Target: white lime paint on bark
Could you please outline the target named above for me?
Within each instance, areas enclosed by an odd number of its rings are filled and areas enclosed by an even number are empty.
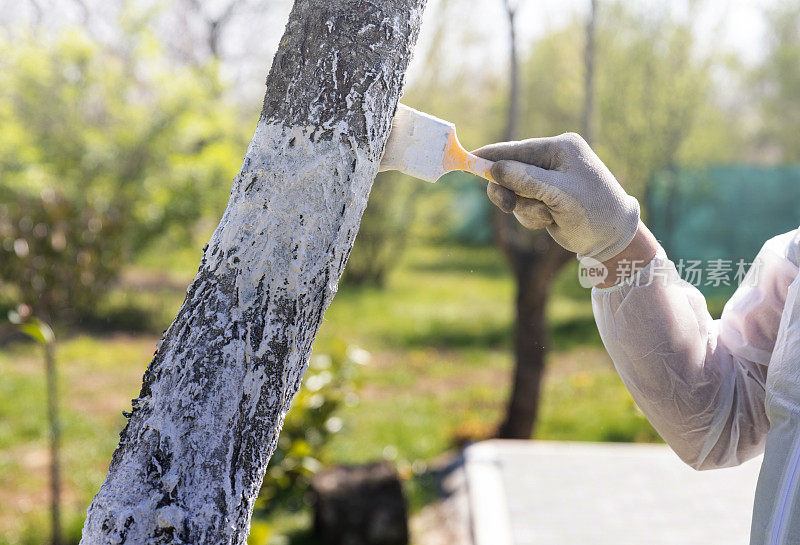
[[[324,312],[331,301],[353,242],[383,150],[417,33],[425,0],[297,0],[267,82],[264,109],[219,227],[204,250],[198,274],[177,317],[159,344],[110,465],[108,476],[89,508],[82,544],[204,543],[244,544],[253,506],[286,412],[302,378]]]

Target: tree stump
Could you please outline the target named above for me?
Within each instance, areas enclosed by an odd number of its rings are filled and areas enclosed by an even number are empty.
[[[407,545],[409,537],[407,509],[400,478],[393,466],[385,461],[361,466],[337,466],[324,471],[315,476],[312,482],[312,502],[314,510],[314,532],[325,545]]]

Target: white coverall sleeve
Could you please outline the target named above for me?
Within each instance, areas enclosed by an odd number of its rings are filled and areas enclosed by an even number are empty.
[[[769,424],[765,409],[765,387],[768,366],[775,342],[788,288],[797,275],[798,267],[788,256],[797,245],[796,230],[766,241],[739,288],[726,305],[720,320],[713,320],[709,314],[704,297],[695,287],[680,279],[674,265],[661,248],[651,263],[637,275],[616,287],[593,290],[592,299],[594,314],[603,341],[623,381],[638,405],[661,436],[686,463],[699,470],[736,465],[762,452]]]

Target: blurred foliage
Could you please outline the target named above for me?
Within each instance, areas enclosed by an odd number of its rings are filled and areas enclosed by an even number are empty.
[[[594,134],[593,147],[627,189],[645,204],[650,184],[657,173],[678,164],[697,164],[738,160],[749,148],[743,123],[720,97],[719,73],[737,82],[744,72],[719,50],[699,48],[690,20],[678,17],[665,6],[650,9],[633,3],[609,0],[598,5]],[[420,76],[406,92],[403,102],[455,122],[462,142],[470,149],[499,139],[508,96],[507,58],[496,59],[491,66],[447,69],[448,57],[444,38],[438,35],[447,32],[447,18],[465,4],[452,0],[439,7],[442,19],[433,19],[437,27]],[[585,21],[579,17],[549,31],[521,51],[522,109],[521,134],[527,137],[549,136],[571,131],[580,133],[584,92],[584,63]],[[478,219],[484,212],[469,209],[463,190],[443,179],[433,188],[422,183],[413,234],[428,240],[465,240],[452,216],[463,217],[468,212]],[[470,241],[491,241],[486,223],[473,220]]]
[[[332,342],[333,349],[330,354],[314,354],[311,358],[300,389],[293,399],[268,468],[255,508],[265,513],[279,506],[299,509],[303,506],[304,498],[312,477],[325,464],[325,447],[332,437],[343,429],[343,420],[334,413],[344,404],[352,407],[358,402],[353,383],[354,366],[368,364],[371,355],[362,349],[339,342]]]
[[[114,280],[123,264],[158,236],[172,235],[178,240],[189,240],[200,217],[220,215],[230,186],[222,181],[232,179],[247,139],[238,127],[238,112],[222,99],[223,86],[215,64],[199,68],[170,66],[164,59],[159,45],[143,25],[130,25],[129,48],[110,49],[79,30],[66,31],[51,41],[30,37],[13,41],[0,39],[0,139],[0,277],[36,314],[52,319],[85,315]]]
[[[763,122],[763,127],[759,136],[762,153],[785,162],[800,162],[800,99],[800,18],[800,2],[795,1],[778,3],[765,10],[767,29],[767,53],[764,63],[756,68],[751,75],[753,86],[759,98],[760,111],[758,113]]]
[[[389,273],[398,263],[408,237],[408,230],[413,219],[415,198],[419,188],[418,181],[394,171],[379,173],[374,182],[367,207],[362,218],[357,239],[348,261],[342,281],[346,284],[384,286]]]
[[[261,520],[253,520],[251,523],[250,532],[247,538],[247,545],[268,545],[272,534],[269,524]]]
[[[0,257],[3,284],[16,287],[19,298],[32,306],[38,314],[51,318],[62,318],[89,311],[99,295],[115,277],[123,260],[119,216],[110,210],[101,215],[89,205],[81,205],[54,191],[44,190],[39,198],[2,187],[0,191]]]
[[[597,88],[598,124],[597,150],[600,155],[632,193],[640,197],[645,195],[655,173],[676,163],[693,130],[697,127],[698,116],[702,108],[717,106],[707,99],[710,91],[712,58],[700,54],[696,48],[690,20],[677,20],[660,13],[643,13],[628,9],[625,3],[606,4],[601,12],[598,53],[599,63]],[[727,127],[715,134],[706,134],[703,140],[708,143],[727,138]]]
[[[698,50],[690,21],[676,19],[663,8],[645,12],[643,7],[617,1],[601,3],[598,9],[597,42],[595,139],[593,147],[628,190],[639,197],[645,196],[655,173],[679,163],[714,162],[734,159],[745,145],[737,139],[737,123],[713,97],[712,75],[723,59],[717,51],[703,52]],[[580,132],[584,87],[584,22],[575,22],[549,33],[535,43],[528,58],[523,61],[523,83],[525,88],[523,133],[534,135],[551,135],[571,131]]]
[[[531,50],[528,56],[521,59],[521,76],[523,88],[521,132],[526,135],[545,136],[554,135],[566,132],[578,132],[580,128],[584,90],[583,71],[583,57],[584,53],[583,38],[584,28],[581,21],[575,21],[568,26],[554,31],[542,37]]]

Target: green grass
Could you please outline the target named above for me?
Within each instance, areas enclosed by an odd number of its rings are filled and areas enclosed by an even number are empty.
[[[372,354],[370,364],[356,368],[358,404],[341,408],[344,428],[329,444],[326,455],[331,463],[355,463],[390,458],[405,476],[412,509],[417,509],[431,499],[431,484],[424,473],[427,464],[464,441],[490,437],[502,415],[512,368],[510,349],[514,286],[502,255],[490,248],[424,246],[409,249],[384,289],[342,287],[327,314],[314,349],[319,353],[334,351],[344,344],[361,346]],[[63,336],[57,351],[64,430],[64,471],[66,516],[73,538],[79,531],[82,514],[103,479],[124,420],[121,413],[138,393],[142,373],[151,356],[159,333],[175,314],[199,261],[199,251],[171,252],[163,263],[156,254],[145,256],[126,272],[126,285],[114,291],[102,308],[105,318],[84,331]],[[658,439],[623,387],[602,348],[593,323],[588,293],[575,285],[575,271],[570,266],[559,279],[548,313],[552,329],[554,351],[550,354],[537,437],[545,440],[653,441]],[[31,345],[14,344],[0,349],[0,545],[39,542],[46,523],[46,439],[43,366],[36,348]],[[280,542],[278,535],[292,535],[293,544],[307,540],[308,512],[278,512],[257,523],[259,544]],[[134,333],[112,334],[106,331],[123,328]]]
[[[660,442],[659,438],[622,384],[608,357],[600,348],[584,348],[563,352],[556,352],[551,356],[545,380],[539,423],[535,438],[551,440],[571,440],[613,442]]]
[[[501,268],[501,259],[494,250],[483,248],[446,248],[426,247],[412,250],[391,277],[387,288],[342,288],[325,317],[316,348],[325,351],[327,340],[339,338],[369,346],[372,350],[439,347],[458,348],[502,346],[508,343],[513,286]],[[465,264],[472,255],[477,264],[469,269]]]
[[[103,479],[124,420],[121,412],[137,394],[143,370],[153,349],[154,338],[125,336],[93,337],[81,335],[60,343],[57,350],[63,445],[62,455],[65,517],[73,537],[89,500]],[[47,433],[45,408],[43,363],[35,345],[17,345],[0,350],[0,451],[0,538],[0,543],[23,543],[22,536],[32,537],[45,523],[45,507],[48,503],[47,480]]]

